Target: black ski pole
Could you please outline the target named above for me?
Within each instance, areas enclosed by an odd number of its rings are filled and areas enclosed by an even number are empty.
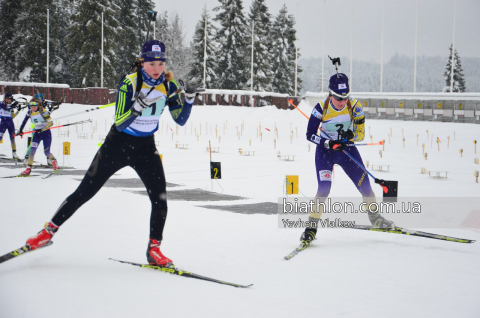
[[[150,27],[150,21],[155,21],[156,19],[157,12],[152,10],[150,10],[147,14],[147,21],[148,25],[147,30],[147,34],[145,42],[149,41],[148,40]]]

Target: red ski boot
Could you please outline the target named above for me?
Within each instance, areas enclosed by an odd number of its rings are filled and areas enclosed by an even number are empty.
[[[57,232],[59,227],[54,225],[51,221],[45,225],[45,228],[40,231],[37,235],[31,237],[27,240],[26,245],[30,247],[30,250],[34,250],[45,245],[46,244],[52,239],[53,235]]]
[[[160,247],[161,241],[155,240],[156,239],[151,239],[150,238],[149,243],[147,250],[147,260],[150,265],[154,265],[168,267],[174,266],[172,260],[163,255],[161,251],[160,252]]]
[[[53,159],[51,162],[54,170],[55,172],[58,168],[58,164],[56,159]]]
[[[29,176],[31,174],[31,170],[32,166],[31,165],[27,165],[26,171],[25,169],[21,174],[23,176]]]

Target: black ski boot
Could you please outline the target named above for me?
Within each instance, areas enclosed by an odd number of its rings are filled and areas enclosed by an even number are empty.
[[[317,229],[315,228],[306,228],[304,232],[302,234],[300,240],[304,246],[308,246],[315,238],[316,237]]]

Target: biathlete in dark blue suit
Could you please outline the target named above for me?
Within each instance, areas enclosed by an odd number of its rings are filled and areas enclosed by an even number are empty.
[[[144,184],[151,202],[151,209],[150,232],[147,253],[147,259],[150,264],[168,266],[172,264],[172,260],[163,255],[160,249],[167,212],[167,200],[165,176],[161,160],[154,141],[154,134],[158,129],[159,119],[167,105],[175,123],[183,126],[187,121],[190,115],[196,93],[203,91],[198,85],[186,85],[185,92],[185,104],[182,103],[177,92],[178,87],[171,73],[165,71],[167,54],[163,43],[156,40],[145,42],[142,51],[141,66],[136,73],[129,74],[122,81],[118,87],[115,112],[115,122],[107,136],[105,141],[98,151],[80,185],[61,205],[49,223],[36,235],[27,240],[27,244],[31,249],[35,249],[46,244],[57,231],[59,227],[73,215],[75,211],[94,196],[114,173],[123,168],[128,166],[134,169]]]
[[[366,172],[355,164],[343,151],[347,152],[357,161],[363,165],[363,161],[357,149],[354,145],[354,141],[363,141],[365,116],[361,103],[350,96],[350,90],[347,76],[342,73],[337,73],[330,78],[329,85],[329,96],[323,101],[318,102],[313,110],[308,124],[306,136],[309,141],[317,144],[315,157],[316,173],[318,184],[318,188],[315,201],[324,202],[329,195],[332,183],[332,172],[334,163],[339,165],[355,185],[366,203],[375,202],[375,195],[372,189]],[[373,225],[384,228],[394,226],[393,222],[387,220],[377,212],[367,211],[370,220]],[[300,240],[307,245],[316,237],[317,227],[305,228]],[[318,210],[312,211],[309,220],[318,226],[319,221],[323,212],[323,205],[320,205]],[[320,126],[320,135],[317,134]]]
[[[11,143],[12,153],[12,158],[18,160],[20,159],[16,153],[15,132],[15,128],[13,120],[19,112],[14,113],[14,101],[12,93],[6,93],[3,102],[0,102],[0,141],[2,140],[6,131],[8,131]]]

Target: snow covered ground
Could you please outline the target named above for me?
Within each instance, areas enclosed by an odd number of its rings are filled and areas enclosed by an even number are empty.
[[[480,243],[464,244],[398,235],[342,229],[321,229],[313,245],[290,261],[282,258],[298,246],[301,229],[279,229],[277,215],[243,214],[204,208],[200,205],[234,205],[277,201],[284,193],[285,175],[298,175],[301,194],[310,197],[315,194],[317,185],[314,162],[314,147],[304,139],[307,121],[297,110],[279,110],[274,107],[255,108],[206,106],[194,107],[190,120],[185,127],[176,127],[169,114],[163,114],[156,140],[163,159],[167,181],[181,186],[169,188],[169,192],[198,188],[223,194],[241,196],[245,200],[205,202],[181,200],[169,202],[169,212],[162,249],[179,267],[199,274],[242,284],[255,284],[247,290],[191,279],[108,261],[112,258],[144,263],[151,207],[148,198],[123,188],[104,188],[61,227],[51,247],[0,264],[0,317],[261,317],[480,317],[480,275]],[[480,184],[475,182],[473,172],[480,169],[480,165],[473,163],[476,157],[473,140],[480,140],[480,126],[471,124],[367,120],[365,142],[386,140],[385,150],[380,158],[381,146],[359,147],[365,163],[390,165],[390,172],[371,171],[377,177],[399,181],[399,195],[403,197],[480,198]],[[47,179],[33,178],[0,179],[1,194],[0,255],[23,245],[26,239],[41,229],[65,198],[78,186],[80,177],[57,175]],[[92,117],[94,123],[68,127],[69,136],[58,136],[67,132],[67,128],[53,130],[52,150],[60,163],[86,170],[113,121],[113,107],[94,112],[58,120],[62,124]],[[331,196],[359,196],[354,186],[339,167],[335,172]],[[222,163],[222,180],[210,181],[210,155],[206,150],[209,141],[221,150],[211,158]],[[480,231],[458,228],[436,229],[426,231],[479,240]],[[53,114],[54,119],[92,106],[66,104]],[[420,173],[422,167],[432,171],[448,171],[448,179],[435,179]],[[0,165],[0,177],[21,173],[21,168],[11,169]],[[136,178],[135,172],[128,168],[120,171],[114,178]],[[71,142],[71,156],[62,158],[62,144],[65,140]],[[0,153],[10,157],[10,145],[7,137],[0,146]],[[27,141],[18,139],[18,154],[23,157]],[[282,155],[295,155],[295,161],[279,161],[278,152]],[[312,107],[302,101],[301,109],[309,115]],[[254,152],[254,156],[240,156],[239,149]],[[39,150],[35,161],[46,162],[45,156]],[[381,187],[373,185],[376,195],[381,198]],[[426,161],[422,154],[422,143],[428,156]],[[187,150],[175,146],[187,144]],[[20,123],[24,114],[14,121]],[[83,133],[88,139],[77,138]],[[437,136],[441,141],[438,152]]]

